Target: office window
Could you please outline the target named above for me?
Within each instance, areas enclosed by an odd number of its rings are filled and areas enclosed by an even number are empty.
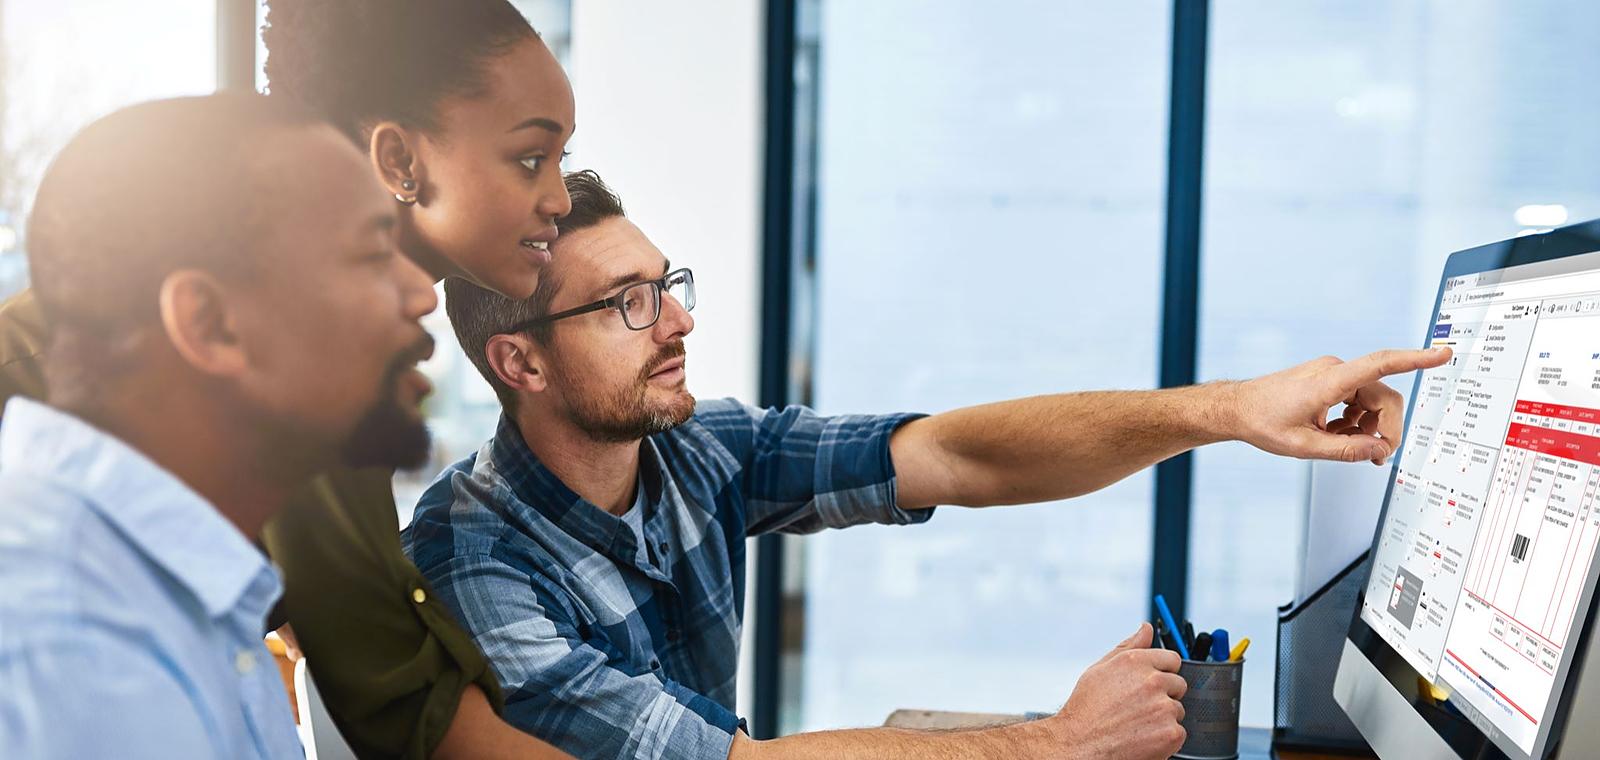
[[[72,3],[0,0],[0,299],[26,288],[26,220],[37,186],[50,159],[84,125],[120,107],[151,98],[207,93],[215,88],[215,0],[154,0],[132,3],[121,0],[76,0]]]
[[[1328,353],[1348,358],[1384,346],[1419,346],[1447,253],[1532,229],[1600,215],[1600,102],[1591,95],[1600,64],[1600,6],[1581,0],[1534,4],[1393,2],[1386,0],[1312,4],[1248,0],[1212,0],[1199,368],[1202,379],[1254,376]],[[1290,601],[1298,562],[1308,466],[1231,444],[1198,453],[1193,508],[1190,615],[1196,622],[1253,638],[1243,703],[1243,723],[1266,726],[1271,722],[1276,605]],[[1409,377],[1394,385],[1409,394]]]
[[[802,56],[814,56],[816,81],[801,81],[802,99],[815,95],[816,123],[796,125],[815,156],[814,298],[804,301],[803,329],[814,329],[813,403],[824,413],[940,410],[1033,394],[1112,387],[1150,387],[1155,381],[1159,323],[1170,2],[1071,4],[1039,0],[937,5],[902,0],[876,3],[816,2],[802,9]],[[803,538],[803,598],[789,605],[800,649],[787,651],[782,731],[877,724],[899,707],[992,711],[1051,711],[1061,706],[1081,671],[1134,629],[1147,610],[1152,482],[1148,473],[1073,502],[977,511],[943,507],[928,525],[905,528],[862,527]]]

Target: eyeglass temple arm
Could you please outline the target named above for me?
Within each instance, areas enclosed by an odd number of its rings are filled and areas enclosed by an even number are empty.
[[[571,317],[616,307],[617,297],[612,297],[581,306],[558,313],[523,321],[506,332],[520,332],[535,326]]]

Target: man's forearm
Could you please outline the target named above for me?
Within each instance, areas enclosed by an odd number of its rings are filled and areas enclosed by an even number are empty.
[[[443,739],[432,755],[433,760],[504,758],[508,760],[561,760],[570,756],[546,743],[509,725],[498,716],[481,690],[476,685],[469,685],[464,692],[453,719]]]
[[[1038,721],[974,730],[952,731],[921,731],[887,728],[854,729],[799,734],[773,740],[758,742],[737,733],[728,760],[813,760],[819,758],[841,758],[851,760],[954,760],[1039,757],[1072,758],[1076,755],[1054,735],[1049,721]]]
[[[906,509],[941,504],[977,506],[1039,502],[1073,497],[1095,491],[1156,463],[1199,446],[1231,438],[1237,428],[1233,395],[1236,383],[1213,383],[1185,388],[1154,391],[1087,392],[1034,397],[959,409],[908,423],[896,433],[890,444],[899,479],[899,505]]]

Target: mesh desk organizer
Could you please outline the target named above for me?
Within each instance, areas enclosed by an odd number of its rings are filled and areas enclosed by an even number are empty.
[[[1354,614],[1357,597],[1368,575],[1370,552],[1366,552],[1298,605],[1280,606],[1278,615],[1273,740],[1274,749],[1371,755],[1369,746],[1333,699],[1332,688],[1348,629]]]

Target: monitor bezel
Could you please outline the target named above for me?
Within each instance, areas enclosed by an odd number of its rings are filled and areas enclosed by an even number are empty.
[[[1446,261],[1424,337],[1424,346],[1432,339],[1433,326],[1437,323],[1447,283],[1453,278],[1516,266],[1538,263],[1600,251],[1600,218],[1530,235],[1521,236],[1455,252]],[[1415,669],[1364,621],[1361,614],[1372,569],[1360,587],[1347,639],[1402,695],[1416,691],[1414,684],[1397,683],[1395,678],[1421,678]],[[1558,749],[1575,690],[1572,686],[1580,673],[1594,623],[1596,606],[1591,599],[1573,649],[1576,658],[1566,672],[1566,681],[1556,696],[1556,702],[1542,747],[1535,742],[1536,758],[1550,758]],[[1459,726],[1451,724],[1442,728],[1437,715],[1423,715],[1416,700],[1408,699],[1414,711],[1444,740],[1464,756],[1523,758],[1521,748],[1511,745],[1508,751],[1463,716]],[[1392,457],[1389,481],[1368,552],[1375,555],[1390,505],[1400,461],[1400,451]],[[1402,429],[1408,430],[1423,374],[1419,371],[1414,379]]]

